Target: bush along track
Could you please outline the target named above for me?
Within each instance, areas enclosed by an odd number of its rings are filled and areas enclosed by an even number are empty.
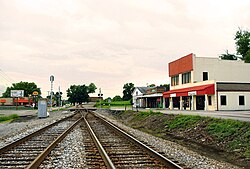
[[[250,123],[240,121],[198,116],[188,115],[183,115],[163,114],[159,112],[155,112],[151,111],[143,112],[123,111],[115,114],[114,116],[125,124],[129,126],[151,134],[159,137],[173,141],[188,147],[193,150],[216,159],[223,160],[232,163],[232,164],[248,168],[250,165]]]

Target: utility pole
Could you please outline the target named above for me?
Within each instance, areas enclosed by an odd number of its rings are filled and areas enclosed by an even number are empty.
[[[52,101],[53,89],[53,85],[54,77],[52,74],[50,77],[51,87],[50,98],[50,102],[51,106],[50,107],[50,111],[52,111],[52,105],[53,105]]]
[[[101,108],[101,98],[103,95],[101,92],[101,88],[99,88],[99,92],[98,96],[100,97],[100,110]]]
[[[59,107],[61,107],[61,98],[60,89],[60,85],[59,88],[59,99],[58,97],[59,103]]]

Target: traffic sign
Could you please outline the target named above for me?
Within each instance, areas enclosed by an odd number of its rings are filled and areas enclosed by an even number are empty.
[[[33,95],[37,96],[39,94],[36,90],[35,92],[34,90]]]

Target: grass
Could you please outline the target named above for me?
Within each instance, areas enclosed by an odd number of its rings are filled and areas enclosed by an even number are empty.
[[[169,120],[165,122],[167,128],[168,127],[170,129],[176,129],[174,128],[182,129],[191,128],[197,125],[198,122],[205,119],[205,117],[203,117],[195,115],[176,115],[174,119],[170,121]]]
[[[16,114],[12,114],[12,115],[7,116],[3,115],[5,116],[0,116],[0,122],[10,121],[11,120],[19,118],[20,117]]]
[[[250,123],[248,122],[234,120],[228,119],[220,119],[216,118],[199,116],[195,115],[168,115],[158,118],[165,119],[164,124],[168,131],[175,133],[181,133],[184,131],[188,133],[197,132],[207,133],[207,136],[213,138],[214,144],[223,145],[228,152],[240,152],[245,158],[250,158]],[[134,123],[141,124],[144,119],[157,116],[163,116],[162,112],[153,112],[151,109],[150,111],[134,113],[132,120]],[[199,127],[199,131],[196,131],[196,127],[200,126]],[[133,116],[132,114],[128,116]]]
[[[142,111],[141,111],[136,114],[136,119],[142,119],[146,118],[150,116],[161,116],[164,114],[160,112],[155,112],[151,110],[149,111],[144,111],[146,112]]]
[[[215,139],[222,142],[226,140],[227,142],[228,140],[228,145],[225,146],[231,151],[235,150],[242,151],[244,152],[244,156],[249,158],[250,156],[250,123],[248,122],[244,122],[232,120],[224,119],[214,119],[211,123],[210,122],[206,128],[207,132],[216,138]]]
[[[244,122],[232,120],[226,119],[227,120],[217,119],[213,119],[213,121],[209,124],[208,124],[207,128],[206,128],[209,133],[217,138],[217,139],[222,140],[228,137],[235,136],[239,135],[244,129],[245,131],[247,126]],[[250,127],[249,124],[248,127]]]
[[[17,106],[0,106],[0,110],[16,110],[16,107]],[[33,110],[33,107],[29,107],[19,106],[17,108],[19,110]]]
[[[122,107],[120,106],[126,107],[124,106],[128,107],[132,105],[131,104],[130,101],[120,101],[110,102],[110,103],[102,101],[101,104],[102,108],[118,107]],[[93,106],[96,107],[100,107],[100,102],[95,102],[97,103]]]

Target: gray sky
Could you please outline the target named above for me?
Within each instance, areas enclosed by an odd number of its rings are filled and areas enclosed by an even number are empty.
[[[148,83],[157,85],[169,83],[168,72],[168,62],[172,61],[190,53],[194,53],[198,56],[208,56],[217,57],[228,49],[230,53],[235,53],[234,35],[239,27],[249,30],[250,26],[250,0],[233,1],[223,0],[217,1],[203,0],[88,0],[0,0],[0,94],[12,82],[18,82],[22,81],[35,82],[42,90],[44,97],[50,89],[49,77],[53,74],[55,76],[54,91],[58,91],[58,85],[64,94],[71,84],[88,84],[92,82],[99,88],[101,87],[105,98],[109,96],[122,95],[122,88],[125,83],[131,82],[138,86],[144,86]]]

